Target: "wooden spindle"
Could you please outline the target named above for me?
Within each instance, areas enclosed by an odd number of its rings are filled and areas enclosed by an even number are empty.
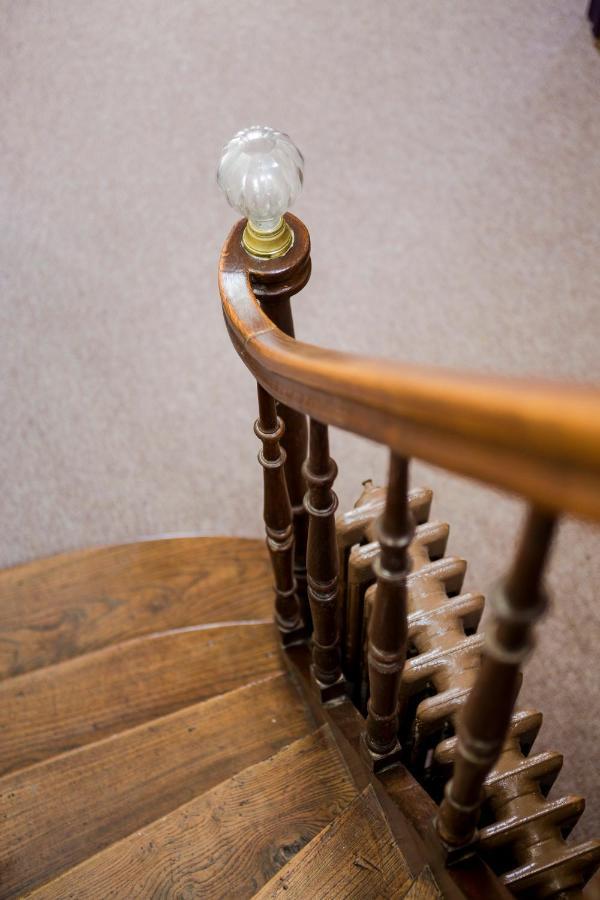
[[[311,616],[307,590],[307,567],[306,560],[308,533],[308,515],[304,506],[304,496],[306,492],[306,483],[301,469],[307,456],[308,442],[308,429],[306,417],[302,414],[283,404],[278,404],[278,412],[285,425],[282,445],[286,453],[285,474],[291,505],[294,536],[294,571],[302,613],[307,628],[311,629]]]
[[[388,487],[384,511],[377,526],[380,554],[374,566],[377,580],[373,610],[369,627],[368,662],[370,693],[366,731],[363,743],[363,753],[375,770],[399,760],[401,748],[398,739],[398,703],[401,675],[405,664],[407,647],[407,577],[409,566],[408,548],[412,539],[414,528],[408,502],[408,460],[392,453],[390,459]]]
[[[339,569],[335,525],[335,513],[338,503],[337,497],[332,488],[337,472],[337,465],[329,454],[328,427],[311,419],[309,434],[309,455],[304,466],[304,473],[309,489],[304,500],[309,519],[307,557],[308,594],[313,622],[313,675],[322,700],[329,700],[344,693],[345,687],[340,664],[338,597],[338,579]]]
[[[532,626],[546,608],[545,594],[542,588],[542,577],[556,522],[556,516],[533,507],[529,513],[512,569],[504,583],[490,597],[494,619],[486,631],[486,643],[480,672],[459,720],[457,753],[452,778],[448,781],[437,819],[437,831],[451,857],[458,856],[475,841],[484,780],[498,756],[504,742],[521,681],[520,667],[532,649]]]
[[[284,646],[304,637],[304,631],[293,568],[293,556],[294,538],[291,507],[284,473],[285,453],[280,443],[285,427],[277,414],[275,401],[261,385],[257,385],[258,393],[259,416],[254,425],[255,432],[263,445],[258,457],[263,470],[264,484],[264,517],[268,548],[273,568],[275,584],[275,616]]]
[[[301,469],[307,457],[308,445],[308,429],[306,416],[286,405],[278,402],[277,411],[285,426],[281,444],[286,454],[286,458],[284,470],[291,504],[294,535],[294,572],[297,584],[297,591],[305,624],[309,629],[311,618],[307,595],[306,557],[308,530],[308,516],[304,507],[304,496],[306,492],[306,483]],[[253,281],[254,288],[261,301],[261,307],[278,328],[291,337],[295,336],[294,326],[289,293],[279,294],[273,298],[273,285],[260,285]],[[303,275],[300,283],[305,283],[306,279]],[[286,286],[289,287],[289,272]]]

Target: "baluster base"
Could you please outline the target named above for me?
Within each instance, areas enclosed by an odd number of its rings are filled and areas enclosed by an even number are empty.
[[[315,692],[323,705],[324,704],[346,697],[348,692],[348,685],[342,673],[337,680],[330,684],[326,684],[320,681],[316,676],[314,670],[314,666],[311,665],[311,681]]]
[[[460,845],[452,845],[447,843],[441,836],[439,832],[438,817],[436,816],[433,820],[431,827],[431,831],[432,835],[442,852],[444,862],[447,867],[451,867],[459,864],[477,855],[479,847],[479,831],[476,829],[472,837],[466,844]]]
[[[360,750],[362,759],[373,773],[376,774],[402,763],[402,749],[400,743],[396,740],[394,747],[389,751],[383,754],[380,754],[370,749],[367,743],[366,736],[366,731],[361,735],[360,744]]]
[[[309,630],[302,620],[299,625],[291,629],[285,629],[277,625],[280,638],[280,645],[284,648],[304,643],[309,638],[310,634]]]

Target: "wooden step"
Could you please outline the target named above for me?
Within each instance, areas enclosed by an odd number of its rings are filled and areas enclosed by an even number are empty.
[[[418,875],[418,877],[413,883],[406,895],[404,900],[438,900],[442,895],[436,883],[432,873],[428,866]]]
[[[273,604],[272,578],[267,551],[262,541],[232,538],[172,538],[67,553],[0,571],[0,678],[19,674],[68,659],[83,653],[147,633],[199,624],[272,617]]]
[[[264,759],[312,730],[303,702],[287,675],[277,675],[170,715],[0,779],[0,876],[2,897],[18,896],[164,815],[248,766]]]
[[[326,727],[292,744],[270,759],[252,766],[177,810],[128,837],[41,888],[33,895],[37,898],[72,898],[94,900],[108,897],[125,900],[154,897],[216,898],[251,898],[283,865],[346,807],[357,794]]]
[[[404,897],[414,881],[406,860],[395,842],[373,788],[369,785],[344,812],[319,834],[284,867],[256,896],[262,900],[281,898],[288,900],[345,900],[371,898],[387,898],[397,900]]]
[[[278,637],[274,623],[265,623],[193,628],[138,638],[52,666],[0,682],[0,773],[5,773],[125,730],[146,721],[235,688],[285,668],[279,649]]]

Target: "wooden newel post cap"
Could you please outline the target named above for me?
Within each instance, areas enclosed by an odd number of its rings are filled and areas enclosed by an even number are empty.
[[[253,126],[237,133],[225,146],[217,171],[217,181],[231,206],[239,211],[247,220],[241,238],[243,249],[251,256],[258,259],[273,259],[283,257],[291,251],[295,241],[295,235],[288,218],[283,218],[302,190],[304,162],[303,156],[288,135],[265,126]]]

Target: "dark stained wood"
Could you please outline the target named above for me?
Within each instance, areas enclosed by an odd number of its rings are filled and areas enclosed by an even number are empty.
[[[407,769],[401,766],[392,768],[379,774],[379,778],[387,793],[426,843],[431,865],[440,867],[444,863],[443,856],[432,842],[432,824],[438,811],[438,807]],[[481,898],[503,900],[509,900],[512,896],[488,866],[477,855],[461,861],[448,870],[448,875],[462,894],[474,900]]]
[[[306,625],[310,628],[311,617],[307,591],[306,557],[308,533],[308,517],[303,503],[306,485],[302,471],[302,467],[307,455],[308,439],[308,429],[306,417],[280,402],[277,406],[279,415],[285,424],[285,431],[281,443],[286,453],[285,471],[291,505],[294,534],[294,570],[298,594],[301,604],[302,617]]]
[[[298,227],[294,227],[294,244],[284,257],[272,259],[258,259],[248,255],[247,266],[255,295],[259,298],[262,309],[272,322],[284,333],[293,338],[295,334],[290,300],[307,282],[310,275],[310,238],[307,230],[300,222]],[[284,403],[278,403],[278,414],[286,427],[280,443],[286,453],[285,474],[292,511],[294,534],[294,570],[304,623],[310,626],[310,609],[307,598],[306,565],[306,551],[308,531],[308,519],[303,503],[306,486],[302,471],[308,448],[308,430],[306,416]]]
[[[0,677],[20,674],[143,634],[211,622],[272,617],[272,578],[268,555],[262,541],[231,538],[191,538],[152,540],[119,546],[76,551],[14,567],[0,572]]]
[[[343,512],[336,517],[336,531],[340,572],[339,583],[342,659],[342,668],[347,679],[353,686],[362,684],[364,676],[362,669],[362,631],[364,620],[364,585],[352,575],[357,573],[356,567],[350,565],[357,548],[353,545],[366,543],[375,539],[374,528],[377,519],[383,514],[387,489],[374,486],[370,479],[363,483],[363,492],[351,510]],[[407,496],[412,519],[420,526],[427,521],[433,495],[431,489],[413,488]],[[442,556],[445,546],[444,539],[447,535],[441,534],[434,547]],[[365,571],[366,578],[371,581],[371,565]],[[354,695],[359,703],[362,699],[358,689]]]
[[[69,868],[233,776],[241,770],[264,759],[313,730],[302,701],[286,675],[276,676],[187,708],[117,736],[0,779],[0,872],[2,876],[2,897],[17,896]],[[331,774],[331,767],[326,767],[324,778]],[[320,828],[324,820],[317,821],[314,828]],[[110,896],[101,892],[94,897]]]
[[[369,785],[373,786],[379,801],[382,805],[393,834],[404,855],[413,874],[418,873],[427,860],[422,854],[422,844],[410,825],[393,808],[372,771],[364,765],[359,749],[365,723],[363,718],[352,703],[347,697],[341,698],[335,704],[323,705],[313,689],[311,652],[306,645],[299,645],[289,648],[284,657],[316,721],[329,727],[336,741],[337,746],[352,777],[358,792],[362,792]],[[393,814],[390,820],[390,808]]]
[[[431,824],[437,806],[404,766],[395,767],[376,775],[365,766],[360,755],[361,738],[364,733],[365,721],[349,699],[327,706],[320,704],[312,689],[310,670],[310,654],[306,646],[294,646],[287,651],[284,657],[302,690],[303,695],[317,721],[329,725],[358,791],[362,791],[370,784],[373,788],[397,843],[401,849],[414,876],[420,873],[425,865],[430,865],[445,898],[467,897],[471,900],[510,900],[511,895],[485,863],[477,856],[461,861],[451,869],[446,868],[444,855],[438,840],[433,835]]]
[[[460,709],[466,701],[480,669],[484,634],[467,636],[464,628],[474,629],[483,610],[483,596],[474,594],[447,597],[460,590],[465,563],[457,559],[438,559],[444,552],[449,525],[436,522],[419,526],[409,550],[413,568],[408,578],[408,626],[413,652],[402,673],[400,710],[409,710],[408,719],[400,713],[401,733],[409,736],[412,744],[411,775],[422,778],[428,751],[433,750],[434,769],[429,769],[428,788],[438,792],[442,777],[455,758],[457,737],[445,738],[435,746],[448,722],[455,726]],[[560,884],[563,890],[575,890],[588,876],[600,859],[600,843],[591,841],[578,844],[566,840],[565,832],[583,812],[584,798],[573,796],[561,798],[554,788],[550,797],[546,796],[563,763],[561,754],[529,752],[542,721],[541,713],[529,710],[514,711],[501,752],[484,781],[487,825],[478,832],[477,853],[491,861],[504,884],[517,894],[523,892],[545,894]],[[375,523],[383,508],[382,491],[367,484],[359,502],[364,510],[357,522],[351,514],[345,517],[343,536],[351,535],[354,546],[348,562],[349,595],[359,586],[374,580],[373,564],[378,544],[363,542],[376,538]],[[381,779],[415,827],[428,838],[438,809],[401,767],[381,773]],[[482,890],[481,871],[471,879],[485,897],[492,892],[486,887]],[[375,588],[373,583],[364,596],[365,609],[372,605]],[[464,861],[460,869],[462,879],[470,873]],[[415,705],[408,702],[416,694],[423,698]]]
[[[410,563],[408,553],[414,530],[408,504],[408,461],[391,453],[388,486],[385,508],[377,529],[381,552],[374,565],[377,584],[369,627],[368,662],[370,693],[365,738],[365,746],[370,756],[380,760],[400,749],[398,741],[398,705],[401,675],[406,660],[408,627],[407,620],[407,574]]]
[[[277,414],[275,402],[261,386],[257,385],[258,394],[259,416],[253,429],[263,445],[258,458],[263,469],[264,495],[263,511],[268,547],[273,568],[275,585],[275,618],[284,643],[288,642],[303,629],[303,625],[297,593],[297,586],[294,574],[294,537],[291,507],[284,473],[285,453],[279,445],[285,427]]]
[[[305,499],[305,507],[309,516],[307,563],[308,592],[313,624],[313,671],[318,684],[326,688],[340,682],[342,678],[339,634],[338,591],[339,566],[336,541],[335,514],[338,504],[337,497],[331,488],[337,474],[336,462],[329,455],[328,427],[311,419],[309,435],[309,455],[304,467],[304,473],[309,489]]]
[[[233,344],[254,376],[276,399],[318,420],[385,444],[402,456],[417,458],[522,495],[537,504],[600,520],[600,390],[592,387],[478,375],[416,365],[387,362],[315,347],[292,339],[277,328],[261,310],[248,278],[248,257],[239,246],[244,225],[242,221],[232,229],[221,254],[219,284],[226,322]],[[303,224],[288,212],[286,219],[297,234]]]
[[[412,885],[406,895],[406,900],[435,900],[441,896],[430,869],[427,866]]]
[[[485,779],[499,755],[506,736],[521,680],[520,666],[529,653],[532,645],[532,626],[545,610],[546,602],[541,582],[556,522],[554,516],[533,507],[529,513],[513,566],[504,585],[497,589],[492,599],[494,620],[488,627],[481,669],[458,721],[458,740],[453,774],[447,785],[437,820],[438,833],[446,846],[453,848],[466,846],[474,839]]]
[[[104,851],[35,893],[34,897],[89,900],[107,897],[128,899],[134,897],[249,898],[355,798],[356,791],[326,729],[289,745],[274,757],[244,770],[234,777]]]
[[[138,638],[0,683],[0,732],[1,736],[0,774],[103,738],[157,717],[281,670],[276,628],[270,623],[195,628]]]
[[[256,896],[262,900],[285,898],[289,900],[343,900],[371,898],[388,898],[392,900],[403,898],[413,882],[413,877],[400,850],[395,842],[372,787],[368,786],[340,815],[289,862]]]
[[[600,900],[600,871],[599,869],[586,885],[582,892],[583,900]]]

